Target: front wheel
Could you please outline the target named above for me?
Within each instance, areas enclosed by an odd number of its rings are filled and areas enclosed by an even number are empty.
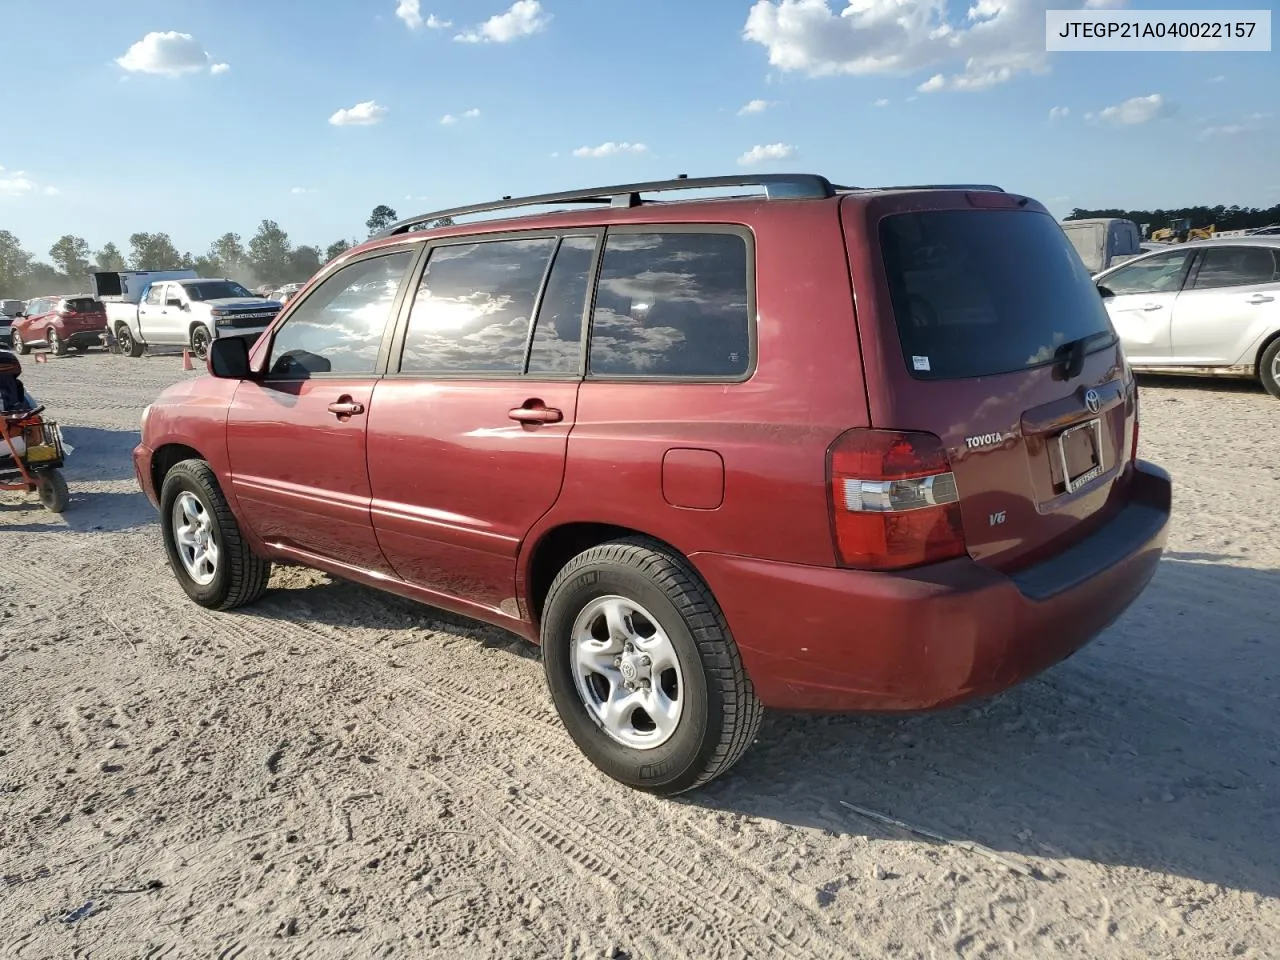
[[[202,325],[193,326],[190,336],[190,344],[191,352],[201,360],[206,360],[212,338],[207,328]]]
[[[180,584],[191,599],[208,609],[227,610],[254,602],[265,593],[271,570],[270,563],[254,554],[246,543],[213,471],[204,461],[192,459],[180,462],[169,471],[162,484],[160,510],[163,540],[170,564]]]
[[[15,330],[11,336],[11,347],[14,352],[21,355],[27,355],[31,348],[26,344],[19,332]]]
[[[1264,352],[1260,364],[1259,375],[1264,388],[1274,397],[1280,399],[1280,338],[1276,338]]]
[[[544,669],[558,714],[575,743],[598,769],[623,784],[657,794],[673,795],[699,787],[733,767],[752,741],[764,715],[720,608],[710,592],[683,558],[663,545],[646,538],[627,538],[589,549],[569,562],[553,582],[544,608],[541,633]]]
[[[55,328],[51,327],[46,331],[46,342],[50,352],[57,356],[63,356],[66,352],[66,347]]]
[[[38,496],[43,506],[50,511],[57,514],[63,513],[69,504],[70,495],[68,485],[60,469],[55,468],[38,472],[35,477]]]

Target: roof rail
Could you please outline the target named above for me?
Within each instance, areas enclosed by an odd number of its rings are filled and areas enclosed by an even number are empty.
[[[436,220],[502,210],[562,203],[603,204],[623,208],[639,206],[642,202],[640,194],[744,186],[764,187],[766,199],[822,199],[834,197],[838,190],[825,177],[812,174],[760,174],[750,175],[692,178],[682,175],[674,179],[644,182],[538,195],[519,198],[505,197],[500,200],[446,209],[418,215],[395,223],[373,237],[381,238],[404,233]]]
[[[1002,187],[988,184],[958,183],[954,184],[925,184],[882,186],[870,188],[860,187],[848,187],[840,186],[835,189],[841,192],[857,192],[911,190],[970,190],[977,191],[1006,192]]]

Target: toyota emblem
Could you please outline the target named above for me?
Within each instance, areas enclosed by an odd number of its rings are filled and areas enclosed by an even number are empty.
[[[1086,391],[1084,398],[1086,406],[1091,413],[1098,413],[1101,405],[1101,399],[1099,393],[1094,389],[1090,389]]]

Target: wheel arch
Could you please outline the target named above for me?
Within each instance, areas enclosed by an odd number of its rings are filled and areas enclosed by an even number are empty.
[[[161,445],[153,452],[150,466],[153,488],[158,496],[168,473],[179,463],[185,460],[194,459],[208,462],[207,458],[196,449],[183,443],[177,442],[172,442]]]
[[[522,603],[535,631],[539,631],[542,612],[551,585],[559,571],[576,555],[601,544],[628,537],[645,537],[682,558],[686,556],[678,547],[661,537],[635,527],[600,521],[571,521],[560,523],[539,533],[525,552],[526,559],[522,572]]]
[[[1259,345],[1254,357],[1254,366],[1255,376],[1260,376],[1262,372],[1262,363],[1263,357],[1266,352],[1280,337],[1280,328],[1274,330],[1264,337]]]

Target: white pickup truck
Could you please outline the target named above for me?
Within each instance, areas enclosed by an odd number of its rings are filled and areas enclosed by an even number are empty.
[[[265,330],[283,306],[279,301],[258,297],[237,282],[224,278],[199,278],[193,270],[179,271],[139,271],[93,274],[91,281],[94,297],[105,304],[107,312],[109,334],[114,337],[122,353],[138,358],[151,346],[186,347],[203,360],[213,339],[229,337],[243,337],[252,341]]]

